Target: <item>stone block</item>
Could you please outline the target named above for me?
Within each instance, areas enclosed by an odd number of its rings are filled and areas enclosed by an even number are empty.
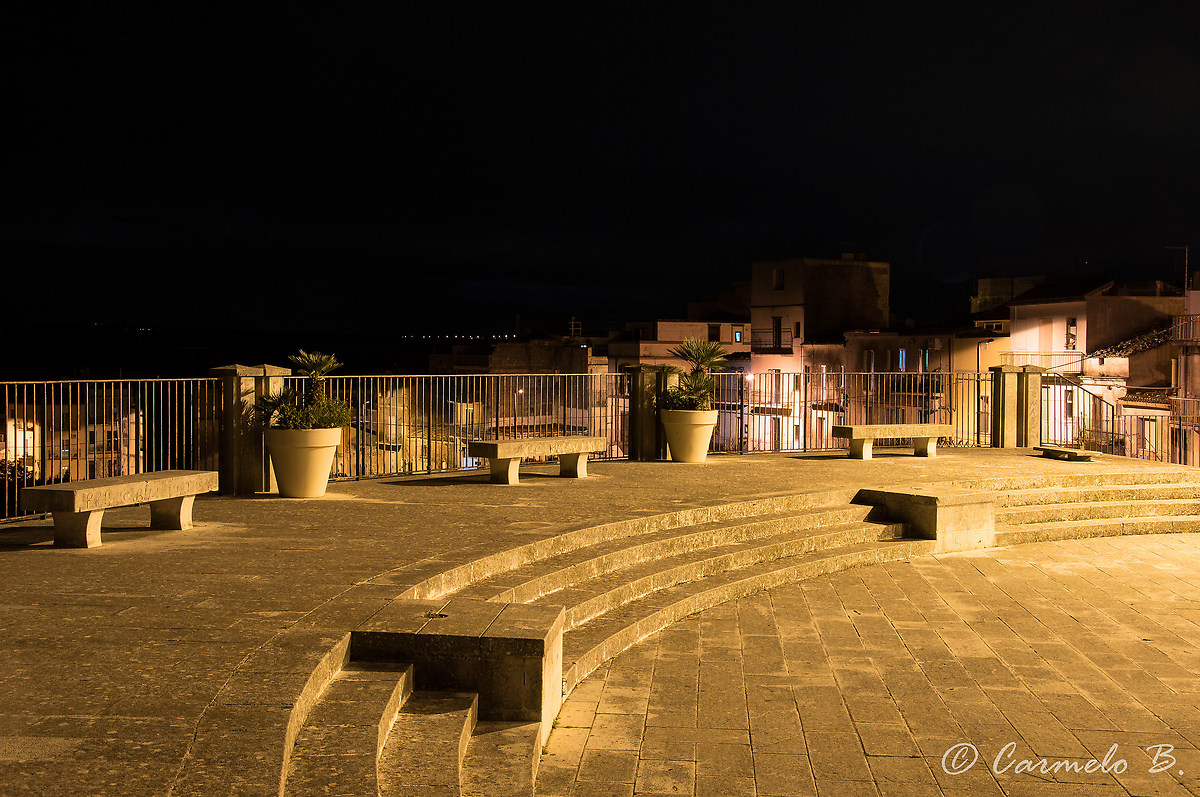
[[[879,509],[869,519],[902,522],[908,525],[912,536],[936,541],[935,553],[940,553],[989,547],[995,544],[995,510],[993,501],[985,494],[961,488],[912,488],[879,490],[861,489],[854,499],[855,503],[872,505]]]
[[[562,640],[565,615],[564,607],[520,604],[457,598],[433,601],[395,600],[351,634],[351,660],[412,662],[415,689],[434,690],[478,693],[480,718],[489,721],[540,721],[542,742],[546,740],[562,700]]]

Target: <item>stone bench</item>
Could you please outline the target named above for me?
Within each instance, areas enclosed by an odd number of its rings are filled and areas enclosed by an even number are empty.
[[[1034,450],[1040,452],[1044,457],[1072,461],[1089,461],[1094,457],[1102,456],[1096,452],[1086,450],[1065,448],[1054,446],[1035,446]]]
[[[54,520],[54,545],[62,547],[97,547],[101,545],[101,520],[105,509],[150,503],[152,529],[184,530],[192,527],[192,509],[196,495],[218,489],[218,473],[214,471],[192,471],[174,470],[23,488],[20,493],[23,510],[35,512],[52,512]]]
[[[912,438],[914,446],[914,456],[936,457],[936,443],[939,437],[953,437],[954,427],[949,424],[870,424],[868,425],[836,425],[832,427],[832,437],[840,439],[848,439],[850,443],[849,457],[856,459],[872,459],[873,442],[877,439]]]
[[[522,458],[529,457],[558,455],[560,462],[560,474],[565,477],[582,478],[587,476],[587,453],[607,450],[608,444],[606,438],[585,436],[561,436],[557,437],[504,439],[496,440],[473,440],[468,443],[468,456],[487,458],[491,464],[491,483],[504,484],[519,484],[519,465]]]

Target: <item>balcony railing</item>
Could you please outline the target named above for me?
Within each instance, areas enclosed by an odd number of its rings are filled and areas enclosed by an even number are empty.
[[[793,350],[793,336],[790,330],[783,329],[765,328],[765,329],[751,329],[751,353],[770,354],[791,354]]]
[[[1172,339],[1179,342],[1196,343],[1200,343],[1200,314],[1191,314],[1179,316],[1174,319],[1172,330]]]
[[[1033,351],[1014,351],[1001,354],[1001,365],[1018,366],[1038,366],[1057,373],[1074,374],[1082,373],[1083,369],[1082,364],[1086,353],[1079,351],[1043,352]]]

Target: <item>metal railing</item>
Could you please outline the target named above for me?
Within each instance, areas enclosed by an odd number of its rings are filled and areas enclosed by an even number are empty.
[[[328,376],[328,394],[351,405],[352,418],[333,466],[333,479],[346,479],[465,470],[481,467],[481,460],[467,455],[467,442],[472,439],[582,435],[605,437],[609,444],[606,452],[592,455],[594,459],[619,459],[628,455],[628,378],[625,374],[597,374],[467,375],[431,376]]]
[[[1176,317],[1173,321],[1172,328],[1172,339],[1181,342],[1200,342],[1200,314],[1189,314]]]
[[[1159,412],[1147,411],[1133,412],[1113,404],[1078,380],[1066,375],[1045,375],[1042,384],[1041,421],[1041,443],[1088,450],[1121,456],[1180,464],[1186,463],[1184,420],[1176,411],[1188,405],[1177,405]]]
[[[756,328],[751,330],[751,351],[755,353],[791,353],[793,349],[793,335],[790,329]]]
[[[958,446],[989,446],[991,442],[991,374],[963,373],[854,373],[836,372],[717,374],[718,426],[709,450],[721,452],[817,451],[847,448],[848,441],[832,438],[832,426],[874,423],[947,423],[954,426],[954,435],[947,443]],[[881,444],[907,445],[909,440],[898,438]]]
[[[1076,351],[1042,352],[1034,351],[1014,351],[1001,353],[1001,365],[1022,366],[1027,365],[1038,366],[1057,373],[1077,374],[1083,372],[1083,362],[1086,357],[1084,352]]]
[[[222,396],[217,379],[157,379],[147,380],[30,382],[0,382],[0,406],[5,422],[0,441],[3,482],[0,500],[0,519],[20,516],[19,489],[28,486],[173,469],[217,470]]]

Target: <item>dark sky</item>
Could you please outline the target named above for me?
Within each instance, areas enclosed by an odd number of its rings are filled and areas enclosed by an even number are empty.
[[[850,248],[893,262],[897,281],[954,284],[977,274],[1100,271],[1122,276],[1178,278],[1182,257],[1164,246],[1200,242],[1200,3],[1100,3],[717,3],[561,4],[547,13],[512,4],[388,4],[383,11],[301,2],[222,14],[202,4],[87,4],[68,12],[31,3],[7,12],[2,46],[6,145],[0,230],[8,293],[98,319],[154,324],[323,326],[346,331],[505,330],[516,312],[582,319],[591,332],[637,317],[679,315],[684,301],[748,275],[753,259],[833,255]],[[314,295],[332,303],[324,310],[295,310],[286,302]]]

